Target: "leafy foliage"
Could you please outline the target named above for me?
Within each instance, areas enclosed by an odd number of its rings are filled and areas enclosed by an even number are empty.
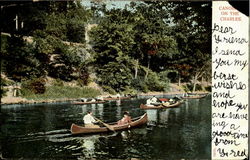
[[[86,87],[78,87],[60,86],[49,86],[51,87],[47,87],[45,93],[41,94],[35,94],[31,92],[27,92],[27,89],[23,96],[28,99],[40,100],[40,99],[44,100],[45,99],[49,99],[66,98],[64,97],[71,98],[80,98],[84,97],[89,98],[95,97],[99,95],[100,95],[100,91],[92,88]]]
[[[30,92],[30,91],[35,94],[41,94],[45,93],[46,89],[45,84],[45,80],[42,78],[38,78],[34,79],[28,80],[24,82],[22,82],[22,94],[26,95],[25,94],[25,93]]]
[[[6,71],[7,76],[14,80],[19,81],[32,78],[33,77],[39,77],[44,75],[44,71],[42,67],[41,63],[38,59],[38,55],[35,51],[34,53],[34,48],[32,45],[28,44],[23,41],[22,37],[17,37],[11,36],[13,37],[9,37],[8,42],[7,53],[3,56],[4,62],[3,66],[4,68],[5,73]]]
[[[1,44],[1,54],[4,60],[2,63],[3,69],[7,76],[16,81],[24,81],[31,79],[48,76],[65,81],[78,80],[80,86],[84,86],[88,84],[92,73],[97,75],[97,82],[101,85],[108,91],[113,93],[122,91],[131,92],[137,90],[145,92],[152,91],[164,91],[168,90],[170,79],[175,83],[177,78],[187,82],[192,81],[195,90],[196,82],[201,77],[206,78],[210,78],[211,65],[209,62],[211,58],[211,27],[211,2],[189,2],[185,3],[162,1],[150,1],[132,2],[124,8],[113,8],[109,9],[102,3],[97,3],[88,9],[83,6],[80,1],[54,1],[40,2],[33,3],[26,3],[23,5],[17,5],[9,8],[4,6],[2,10],[3,26],[3,31],[10,33],[10,37],[6,39],[6,43]],[[79,45],[79,43],[85,43],[85,32],[90,22],[96,22],[98,23],[89,33],[91,39],[90,44],[90,50],[85,49],[86,44]],[[14,20],[18,14],[18,28],[16,28]],[[29,88],[37,93],[42,93],[41,89],[35,89]],[[28,42],[24,41],[24,36],[31,36]],[[5,2],[6,5],[12,4],[16,4],[19,2]],[[77,42],[74,47],[71,42]],[[170,69],[173,74],[169,74]],[[17,10],[14,14],[11,12]]]
[[[113,88],[117,91],[121,91],[125,90],[125,87],[130,85],[131,83],[132,75],[130,70],[124,64],[120,64],[112,62],[110,62],[101,69],[99,70],[99,74],[98,74],[101,80],[101,84],[109,86]]]

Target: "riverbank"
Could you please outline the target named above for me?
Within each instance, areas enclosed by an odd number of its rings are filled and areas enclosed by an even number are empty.
[[[20,97],[6,96],[1,99],[1,104],[29,104],[46,103],[57,103],[71,101],[75,101],[79,99],[80,98],[66,98],[50,99],[40,100],[28,99]],[[177,91],[173,92],[150,92],[137,94],[137,96],[158,96],[162,95],[167,96],[184,94],[186,92],[180,91]],[[205,94],[210,92],[199,91],[197,91],[193,93],[201,94]],[[106,97],[111,96],[113,95],[107,94],[103,94],[98,97]]]
[[[7,91],[6,96],[1,99],[1,104],[27,104],[48,103],[55,103],[66,102],[75,101],[81,98],[109,97],[109,96],[113,97],[115,96],[103,91],[102,88],[95,83],[91,82],[87,87],[79,87],[75,86],[72,84],[70,85],[68,84],[64,86],[53,86],[50,84],[47,88],[46,92],[45,93],[40,95],[32,94],[26,94],[26,96],[13,96],[18,94],[15,94],[15,90],[13,88],[8,88],[8,93]],[[186,93],[182,87],[176,84],[172,83],[170,83],[170,88],[168,92],[158,92],[136,93],[137,97],[144,96],[158,96],[165,95],[163,96],[180,95]],[[194,92],[198,94],[208,93],[209,92],[199,91]],[[49,81],[52,82],[52,80]],[[181,84],[184,85],[186,84]]]

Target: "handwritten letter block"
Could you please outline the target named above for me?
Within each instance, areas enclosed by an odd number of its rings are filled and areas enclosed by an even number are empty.
[[[248,40],[249,22],[248,17],[243,14],[234,8],[226,1],[214,1],[213,4],[212,39],[212,77],[212,143],[212,159],[243,159],[248,157],[248,55],[249,49],[248,51],[249,38]]]

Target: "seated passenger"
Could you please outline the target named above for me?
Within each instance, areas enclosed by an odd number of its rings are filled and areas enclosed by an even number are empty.
[[[96,99],[99,101],[103,101],[104,100],[102,96],[98,96]]]
[[[91,102],[95,102],[97,101],[93,98],[89,101]]]
[[[129,117],[129,112],[124,112],[124,115],[122,119],[117,122],[118,125],[123,125],[129,123],[133,122],[132,121],[130,115]]]
[[[169,102],[170,104],[174,104],[175,103],[173,99],[171,98],[170,97]]]
[[[151,97],[150,99],[147,99],[146,101],[146,105],[149,106],[154,106],[152,103]]]
[[[157,103],[158,101],[158,100],[154,95],[151,99],[152,103]]]

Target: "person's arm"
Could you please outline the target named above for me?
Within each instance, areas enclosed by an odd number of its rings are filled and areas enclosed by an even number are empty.
[[[96,123],[99,122],[95,120],[93,116],[91,116],[91,121],[92,123]]]
[[[133,122],[132,121],[130,115],[129,118],[129,123]]]
[[[132,121],[130,115],[128,118],[128,125],[129,123],[128,128],[132,127],[130,125],[130,124]]]

